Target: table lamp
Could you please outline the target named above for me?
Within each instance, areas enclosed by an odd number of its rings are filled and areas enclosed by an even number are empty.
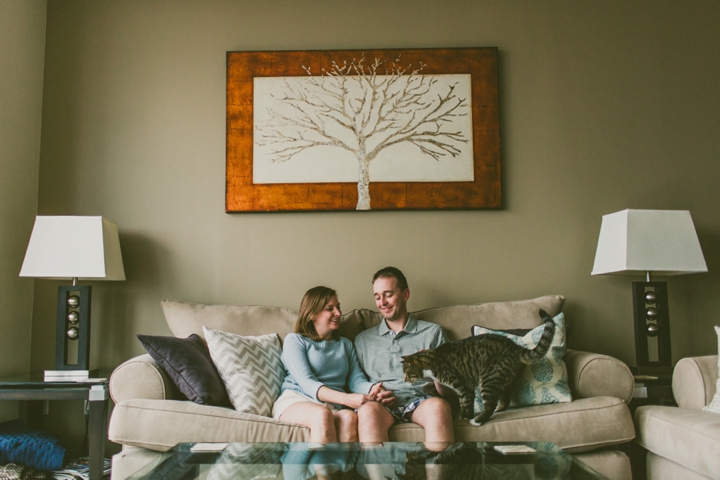
[[[96,372],[89,368],[90,317],[91,303],[91,286],[79,286],[77,280],[125,280],[125,276],[116,224],[100,216],[37,216],[19,276],[52,279],[72,279],[72,286],[60,286],[58,290],[55,371],[45,371],[45,381],[79,380],[95,376]]]
[[[672,371],[667,287],[666,282],[652,281],[652,275],[677,275],[704,272],[708,271],[691,216],[690,211],[668,210],[635,210],[629,209],[603,216],[592,275],[611,274],[646,275],[646,282],[633,282],[633,296],[636,358],[637,366],[630,369],[637,375],[669,375]]]

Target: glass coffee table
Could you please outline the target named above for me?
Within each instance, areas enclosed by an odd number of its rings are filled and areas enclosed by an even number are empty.
[[[237,479],[258,480],[262,479],[293,480],[361,479],[380,480],[404,479],[501,480],[540,479],[546,480],[607,479],[550,442],[514,443],[454,443],[429,449],[422,443],[387,442],[381,445],[366,445],[355,443],[339,443],[323,445],[308,443],[272,443],[180,444],[164,454],[161,458],[129,478],[133,480],[214,480]],[[529,447],[532,453],[501,453],[496,446]],[[437,453],[438,447],[446,447]]]

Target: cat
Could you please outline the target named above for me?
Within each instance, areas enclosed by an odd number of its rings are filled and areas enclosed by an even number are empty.
[[[510,463],[506,457],[493,450],[492,444],[461,443],[457,442],[449,445],[445,450],[438,452],[426,451],[406,453],[405,475],[398,475],[398,480],[425,480],[430,477],[427,470],[427,465],[436,466],[434,478],[452,480],[528,480],[536,477],[529,472],[525,464],[537,462],[536,457],[527,456],[514,458]],[[543,476],[538,478],[556,478]]]
[[[542,309],[538,312],[544,322],[544,330],[536,347],[532,350],[521,347],[508,338],[499,335],[489,334],[474,336],[444,344],[430,350],[425,350],[402,357],[402,364],[406,382],[413,382],[421,378],[432,378],[439,383],[450,387],[459,394],[461,418],[471,419],[470,424],[481,425],[488,421],[495,411],[503,411],[509,406],[510,386],[526,364],[532,364],[545,356],[551,344],[555,330],[555,324],[550,316]],[[482,409],[475,417],[473,410],[475,391],[479,386],[483,405]]]

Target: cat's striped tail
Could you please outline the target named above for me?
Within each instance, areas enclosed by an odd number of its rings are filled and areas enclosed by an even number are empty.
[[[525,351],[521,356],[521,361],[526,364],[531,364],[539,360],[545,356],[552,342],[555,331],[555,324],[551,317],[542,309],[538,311],[544,322],[544,329],[541,337],[537,345],[534,349]]]

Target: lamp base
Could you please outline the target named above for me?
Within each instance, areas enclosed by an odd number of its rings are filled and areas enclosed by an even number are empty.
[[[655,375],[659,373],[672,374],[671,346],[667,286],[665,282],[632,282],[635,329],[636,369],[647,375]]]
[[[56,327],[56,350],[55,371],[80,371],[89,370],[90,315],[91,305],[91,285],[82,286],[75,285],[71,286],[58,286],[57,318]]]

